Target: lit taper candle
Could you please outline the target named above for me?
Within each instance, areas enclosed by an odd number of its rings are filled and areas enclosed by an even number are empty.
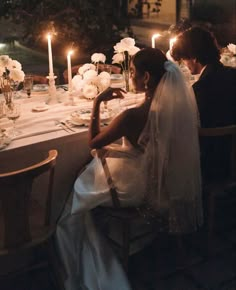
[[[169,50],[171,51],[172,48],[174,43],[177,39],[175,36],[174,38],[170,38],[169,43]]]
[[[152,37],[152,48],[155,48],[155,40],[161,36],[158,32],[156,35],[155,33]]]
[[[51,35],[50,32],[47,36],[48,42],[48,50],[49,66],[49,77],[50,77],[54,76],[53,69],[53,65],[52,50],[51,39]]]
[[[71,50],[69,50],[67,56],[67,62],[68,78],[68,89],[70,93],[72,90],[72,75],[71,60],[71,56],[73,53],[73,51]]]

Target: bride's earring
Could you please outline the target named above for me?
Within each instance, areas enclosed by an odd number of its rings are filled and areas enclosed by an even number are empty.
[[[148,87],[146,82],[144,87],[145,89],[146,92],[148,89]]]

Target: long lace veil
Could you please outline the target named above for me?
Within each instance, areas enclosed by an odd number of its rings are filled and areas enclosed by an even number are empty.
[[[165,215],[167,219],[168,227],[168,232],[190,232],[196,230],[197,227],[202,224],[203,216],[202,211],[200,159],[198,133],[198,112],[193,91],[186,83],[182,74],[177,66],[172,61],[165,61],[165,68],[166,71],[156,89],[152,102],[147,123],[140,137],[139,142],[144,148],[147,184],[147,203],[156,211]]]

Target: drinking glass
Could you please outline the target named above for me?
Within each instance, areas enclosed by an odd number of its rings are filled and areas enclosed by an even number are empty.
[[[33,77],[29,75],[25,76],[23,85],[24,89],[26,92],[28,96],[29,97],[30,97],[32,88],[33,88]]]
[[[4,117],[5,117],[5,102],[4,101],[0,101],[0,119]]]
[[[12,132],[13,137],[19,135],[21,133],[20,131],[16,129],[16,121],[20,116],[21,111],[20,104],[18,103],[13,103],[13,102],[6,106],[5,111],[6,115],[8,119],[13,121],[13,125]]]

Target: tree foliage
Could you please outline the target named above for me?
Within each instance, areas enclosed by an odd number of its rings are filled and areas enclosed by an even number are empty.
[[[49,32],[56,34],[55,40],[57,43],[57,48],[58,52],[73,44],[81,50],[89,52],[106,50],[109,45],[115,44],[120,38],[120,34],[126,31],[127,34],[130,35],[129,21],[122,9],[119,0],[102,1],[100,0],[88,0],[84,1],[80,0],[44,0],[40,1],[36,0],[22,0],[21,5],[16,6],[14,10],[17,21],[23,23],[25,32],[24,36],[24,40],[28,45],[40,47],[45,47],[45,34]]]

